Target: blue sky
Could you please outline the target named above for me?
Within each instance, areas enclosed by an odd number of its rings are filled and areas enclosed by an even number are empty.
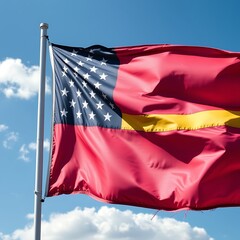
[[[86,47],[95,44],[100,44],[109,47],[131,45],[164,43],[186,45],[196,45],[212,47],[235,51],[240,51],[239,13],[240,3],[236,0],[221,1],[217,0],[204,0],[200,1],[184,0],[123,0],[119,1],[109,0],[91,0],[52,1],[9,0],[0,2],[1,47],[0,52],[0,180],[0,240],[32,239],[32,220],[34,198],[35,162],[37,111],[37,96],[39,76],[39,59],[40,23],[46,21],[49,25],[48,34],[51,42],[66,45]],[[237,207],[198,212],[191,211],[171,212],[161,211],[151,220],[156,211],[151,209],[114,205],[103,204],[83,195],[49,197],[43,205],[43,239],[119,239],[159,239],[166,240],[179,239],[222,240],[239,238],[239,221],[240,211]],[[47,54],[47,87],[45,112],[44,187],[49,150],[51,118],[51,66]]]

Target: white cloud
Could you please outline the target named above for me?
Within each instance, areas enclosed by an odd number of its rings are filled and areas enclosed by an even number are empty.
[[[44,149],[47,151],[51,150],[50,149],[50,143],[49,139],[45,139],[44,142]]]
[[[35,95],[38,91],[39,85],[40,71],[39,66],[27,66],[22,63],[21,59],[8,58],[1,62],[0,63],[0,91],[4,93],[6,97],[16,97],[24,99],[28,99]],[[50,92],[50,88],[48,84],[46,84],[46,92]]]
[[[20,135],[16,132],[10,132],[8,133],[7,133],[5,137],[6,137],[4,141],[3,140],[3,144],[4,148],[9,149],[11,149],[12,148],[14,143],[17,142],[18,138],[18,135]]]
[[[46,151],[49,151],[50,147],[50,143],[49,139],[45,139],[43,143],[43,146]],[[33,142],[29,144],[28,147],[30,150],[36,150],[36,144],[37,143]]]
[[[31,142],[32,143],[29,143],[28,147],[30,148],[28,149],[35,150],[36,150],[36,143],[35,142]]]
[[[34,214],[32,213],[28,213],[30,214],[27,214],[26,218],[29,219],[34,219]]]
[[[19,154],[19,159],[21,159],[25,162],[29,162],[30,160],[28,156],[29,152],[29,151],[24,143],[20,148],[19,150],[20,156]]]
[[[152,219],[151,221],[152,215],[140,213],[136,214],[129,210],[125,211],[121,211],[115,208],[103,207],[98,210],[98,211],[93,208],[86,208],[82,210],[78,208],[66,213],[60,213],[52,214],[49,219],[42,222],[42,240],[63,240],[67,239],[76,240],[80,239],[85,240],[91,239],[92,240],[144,240],[148,239],[155,240],[205,240],[214,240],[207,233],[205,229],[197,227],[191,227],[189,223],[178,221],[172,218],[161,218],[157,216]],[[0,234],[3,240],[29,240],[33,239],[33,229],[32,225],[29,225],[24,228],[16,230],[12,234],[8,235]]]
[[[0,124],[0,132],[2,132],[8,129],[8,126],[4,125],[5,124]]]
[[[23,160],[25,162],[29,162],[30,160],[29,156],[30,152],[31,151],[35,151],[36,149],[36,143],[34,142],[29,143],[28,145],[24,144],[20,147],[19,152],[19,159]],[[49,139],[45,139],[43,145],[44,149],[47,151],[49,151],[50,147],[50,144]]]

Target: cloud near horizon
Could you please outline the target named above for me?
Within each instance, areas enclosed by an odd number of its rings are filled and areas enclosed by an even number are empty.
[[[64,240],[68,239],[75,240],[81,239],[82,240],[137,240],[144,240],[148,239],[155,240],[206,240],[215,240],[209,236],[204,228],[190,226],[190,224],[186,222],[178,221],[172,218],[163,218],[156,216],[152,219],[152,214],[137,213],[137,214],[129,210],[123,211],[117,209],[117,208],[104,206],[97,210],[94,208],[84,208],[83,210],[78,207],[73,210],[66,213],[56,213],[51,215],[48,220],[42,220],[42,240]],[[0,239],[5,240],[33,240],[33,226],[31,224],[22,229],[18,229],[9,235],[4,235],[4,233],[0,233]]]
[[[7,58],[3,61],[0,61],[0,90],[5,96],[9,98],[14,97],[24,99],[29,99],[37,94],[39,86],[40,69],[39,66],[27,66],[23,64],[21,59]],[[48,77],[46,80],[46,92],[49,93],[50,91],[50,87],[48,83]]]

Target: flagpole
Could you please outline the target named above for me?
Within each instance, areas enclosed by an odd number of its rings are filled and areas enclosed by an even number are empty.
[[[36,159],[35,182],[35,190],[34,195],[35,193],[34,204],[34,222],[35,240],[41,240],[41,219],[42,197],[42,186],[43,164],[43,151],[44,129],[44,115],[45,93],[45,85],[46,63],[46,53],[47,35],[48,23],[41,23],[40,26],[41,31],[40,34],[40,79],[39,88],[38,103],[38,107],[37,140]]]

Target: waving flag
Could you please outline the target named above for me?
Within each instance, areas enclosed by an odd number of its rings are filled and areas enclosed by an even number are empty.
[[[93,46],[88,48],[70,47],[52,44],[51,53],[54,76],[54,110],[52,147],[46,196],[79,193],[87,194],[105,202],[168,210],[187,209],[205,209],[228,206],[240,206],[240,200],[240,54],[211,48],[184,46],[162,45],[138,46],[115,48],[107,48],[100,46]]]

